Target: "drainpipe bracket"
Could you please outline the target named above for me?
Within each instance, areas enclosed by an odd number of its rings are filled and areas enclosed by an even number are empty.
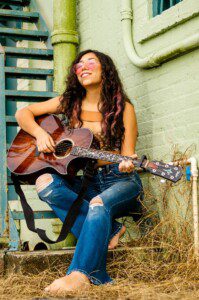
[[[126,19],[134,20],[133,19],[133,11],[130,9],[124,9],[126,10],[121,10],[121,21],[125,20]]]
[[[52,45],[63,43],[69,43],[78,45],[79,43],[79,39],[78,32],[73,30],[55,30],[52,32],[51,39]]]

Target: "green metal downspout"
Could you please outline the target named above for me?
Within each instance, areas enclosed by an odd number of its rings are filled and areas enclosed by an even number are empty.
[[[53,0],[53,20],[54,26],[52,34],[52,44],[54,48],[54,90],[60,94],[65,90],[65,84],[66,76],[68,72],[68,69],[71,63],[74,59],[76,55],[76,49],[79,42],[78,39],[78,34],[76,30],[76,0]]]
[[[78,43],[79,43],[78,34],[76,30],[76,0],[53,0],[53,22],[52,43],[54,50],[54,91],[60,94],[65,90],[66,86],[66,77],[68,73],[68,69],[72,62],[76,56],[76,52]],[[57,246],[73,246],[75,243],[75,237],[71,234],[69,234],[64,244]],[[59,235],[59,230],[60,224],[54,220],[54,232],[57,232]]]

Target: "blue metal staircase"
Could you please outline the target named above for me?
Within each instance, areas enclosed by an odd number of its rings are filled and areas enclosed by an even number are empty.
[[[9,172],[7,169],[6,156],[6,151],[17,132],[17,124],[14,115],[16,111],[18,102],[36,102],[43,101],[58,95],[53,92],[53,69],[21,68],[17,67],[17,60],[21,58],[31,60],[44,60],[53,61],[53,49],[23,48],[16,47],[17,41],[41,41],[46,42],[50,35],[43,19],[39,12],[27,12],[23,11],[23,7],[30,4],[30,0],[14,0],[4,1],[0,0],[0,151],[1,155],[0,166],[0,248],[8,247],[11,251],[20,249],[20,242],[19,233],[16,227],[14,220],[20,220],[24,218],[23,213],[18,211],[12,212],[9,208],[9,201],[16,200],[17,197],[14,191]],[[17,78],[33,80],[46,80],[46,91],[26,91],[17,89]],[[38,211],[34,213],[36,218],[51,218],[55,216],[51,211],[43,212]],[[37,26],[37,30],[29,30],[23,29],[23,22],[33,23]],[[43,28],[40,28],[42,23]]]

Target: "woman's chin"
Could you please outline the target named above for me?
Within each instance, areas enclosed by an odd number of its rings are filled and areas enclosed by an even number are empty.
[[[92,79],[86,78],[81,82],[81,85],[86,88],[89,87],[93,86],[97,86],[100,85],[101,82],[90,80]]]
[[[91,85],[94,84],[90,81],[83,81],[82,84],[82,86],[86,87]]]

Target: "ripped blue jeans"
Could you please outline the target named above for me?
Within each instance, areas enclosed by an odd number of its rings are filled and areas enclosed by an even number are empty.
[[[107,283],[112,281],[106,270],[106,263],[109,240],[120,231],[122,224],[114,219],[128,215],[133,209],[134,203],[143,190],[141,181],[136,171],[130,173],[124,172],[120,172],[118,168],[118,164],[110,164],[97,169],[89,186],[80,209],[79,214],[71,230],[71,231],[78,239],[74,255],[71,263],[67,272],[69,274],[74,271],[78,271],[83,273],[89,278],[91,282],[97,285]],[[77,198],[77,194],[81,186],[81,176],[77,177],[70,183],[64,178],[56,174],[52,174],[52,180],[47,186],[38,193],[40,199],[46,202],[50,206],[61,221],[63,222],[73,201]],[[94,203],[89,205],[89,202],[96,196],[101,197],[102,203]]]

